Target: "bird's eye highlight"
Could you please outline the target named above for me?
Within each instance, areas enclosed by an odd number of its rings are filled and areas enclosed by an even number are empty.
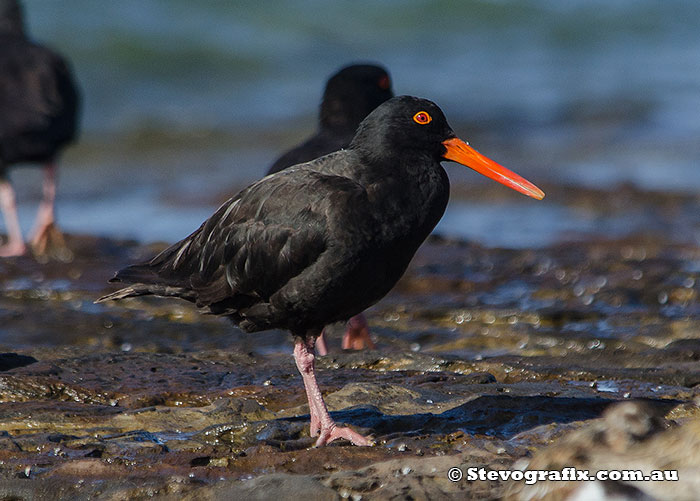
[[[423,125],[430,123],[432,121],[432,117],[428,113],[424,111],[420,111],[413,116],[413,120],[417,123]]]

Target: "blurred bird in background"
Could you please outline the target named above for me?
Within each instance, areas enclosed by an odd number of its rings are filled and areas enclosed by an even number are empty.
[[[5,222],[8,240],[0,249],[0,257],[19,256],[26,252],[26,245],[20,229],[14,191],[8,177],[9,168],[15,164],[28,163],[41,164],[44,170],[43,193],[34,228],[29,238],[32,249],[38,256],[46,253],[51,245],[66,248],[63,239],[55,224],[55,205],[57,158],[62,149],[76,138],[77,132],[79,104],[79,94],[68,63],[55,52],[28,39],[24,27],[22,7],[17,0],[0,0],[0,204]]]

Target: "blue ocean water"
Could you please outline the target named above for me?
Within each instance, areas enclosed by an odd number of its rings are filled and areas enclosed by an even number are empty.
[[[34,38],[53,46],[71,59],[84,94],[83,139],[64,157],[59,195],[59,219],[64,230],[172,241],[194,229],[229,194],[260,176],[277,155],[313,131],[324,80],[339,67],[354,61],[379,61],[391,70],[396,93],[429,97],[443,108],[456,131],[483,152],[540,185],[614,188],[617,183],[632,183],[647,189],[690,192],[700,190],[700,3],[677,0],[555,0],[385,1],[326,2],[315,0],[252,2],[161,0],[123,0],[119,2],[25,0],[27,23]],[[528,246],[535,242],[555,241],[562,234],[597,230],[614,233],[626,229],[625,221],[597,223],[554,198],[537,203],[514,195],[496,201],[453,201],[438,231],[491,245]],[[23,226],[29,227],[39,190],[39,173],[20,168],[12,173],[19,190]],[[479,176],[449,167],[454,184],[479,184]],[[518,217],[514,230],[513,211],[533,217]]]

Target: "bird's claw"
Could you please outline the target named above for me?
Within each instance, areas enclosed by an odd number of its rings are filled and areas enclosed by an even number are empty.
[[[73,259],[73,254],[67,246],[65,239],[62,233],[55,224],[52,222],[35,231],[30,241],[31,248],[34,255],[40,257],[50,256],[64,262],[69,262]]]
[[[371,446],[375,444],[371,439],[362,435],[347,427],[338,427],[334,422],[331,426],[321,430],[319,437],[315,443],[315,447],[323,446],[337,439],[345,439],[349,441],[354,445],[359,446]]]
[[[0,257],[15,257],[23,255],[26,253],[27,249],[23,242],[13,242],[0,246]]]

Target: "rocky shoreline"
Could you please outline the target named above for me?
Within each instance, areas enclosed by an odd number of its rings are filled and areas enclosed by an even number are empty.
[[[376,446],[362,449],[341,442],[316,450],[308,434],[308,408],[290,352],[292,342],[284,332],[244,335],[220,319],[200,315],[186,303],[156,300],[131,300],[123,307],[92,305],[94,298],[107,289],[105,279],[122,264],[153,252],[157,247],[75,235],[67,242],[74,256],[65,262],[39,263],[30,257],[0,262],[0,352],[15,352],[0,359],[0,499],[148,499],[263,499],[302,496],[321,499],[551,499],[595,493],[617,494],[623,499],[691,499],[700,481],[698,389],[700,366],[698,281],[700,247],[641,236],[554,245],[538,250],[493,249],[435,238],[424,246],[396,290],[367,313],[378,350],[353,353],[338,350],[342,325],[330,331],[330,355],[318,359],[320,382],[333,417],[375,437]],[[631,468],[679,470],[678,482],[541,482],[531,485],[511,480],[468,480],[468,469],[560,469],[568,466],[587,470]],[[466,476],[455,483],[447,475],[455,466]]]

